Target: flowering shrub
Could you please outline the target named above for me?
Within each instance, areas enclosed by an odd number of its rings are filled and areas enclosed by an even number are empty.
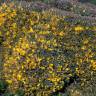
[[[24,93],[25,91],[25,96],[48,96],[54,92],[63,88],[65,84],[66,81],[70,80],[71,77],[78,76],[81,80],[81,85],[83,86],[86,82],[88,76],[87,73],[89,73],[92,77],[92,74],[96,72],[96,52],[95,54],[96,45],[95,47],[96,41],[96,30],[95,26],[85,26],[81,24],[75,25],[73,21],[69,23],[65,21],[66,17],[60,17],[56,15],[52,14],[48,11],[42,12],[36,12],[34,11],[30,12],[26,11],[21,8],[17,7],[14,8],[14,4],[13,3],[8,5],[4,4],[0,7],[0,33],[4,40],[2,43],[3,47],[3,53],[2,51],[3,57],[3,68],[2,70],[3,74],[2,76],[9,85],[8,90],[14,94],[16,93],[18,89],[23,89]]]

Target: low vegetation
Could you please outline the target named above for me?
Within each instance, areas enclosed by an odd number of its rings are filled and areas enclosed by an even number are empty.
[[[58,96],[64,96],[64,91],[68,87],[73,83],[77,82],[81,89],[86,87],[89,84],[95,80],[96,68],[96,25],[88,24],[85,22],[81,23],[78,19],[77,22],[68,22],[70,21],[70,15],[69,17],[63,16],[61,17],[52,13],[48,11],[38,12],[34,11],[30,12],[25,10],[20,7],[14,7],[14,3],[7,4],[7,6],[4,2],[0,8],[0,38],[1,36],[0,43],[1,43],[0,48],[3,50],[0,53],[2,57],[1,64],[2,69],[0,73],[0,79],[1,77],[0,86],[0,92],[5,96],[51,96],[58,94]],[[82,96],[83,93],[81,93],[76,88],[76,91],[70,88],[70,90],[68,94],[71,96]],[[66,19],[69,19],[69,21],[66,21]]]

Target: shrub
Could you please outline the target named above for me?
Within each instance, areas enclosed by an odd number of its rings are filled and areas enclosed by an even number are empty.
[[[84,27],[83,24],[79,23],[77,25],[72,22],[66,22],[66,16],[60,17],[48,11],[42,12],[31,11],[33,12],[25,11],[24,9],[17,7],[14,8],[14,3],[8,4],[10,5],[3,4],[0,9],[2,16],[2,20],[0,24],[1,33],[4,39],[3,46],[3,53],[4,51],[3,58],[3,77],[8,84],[9,84],[8,89],[13,94],[17,93],[22,95],[23,90],[25,92],[25,96],[31,96],[29,95],[38,96],[48,96],[53,93],[57,91],[62,89],[71,78],[73,78],[73,82],[77,76],[81,81],[81,85],[83,86],[89,78],[93,76],[92,72],[94,73],[96,70],[96,61],[94,58],[96,55],[94,51],[96,49],[95,46],[96,41],[95,39],[96,37],[95,26],[94,26],[89,27],[86,23]],[[23,89],[22,93],[18,88],[22,89],[23,87]]]

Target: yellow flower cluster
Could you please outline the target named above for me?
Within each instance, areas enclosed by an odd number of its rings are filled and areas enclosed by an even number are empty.
[[[91,66],[94,71],[96,71],[96,60],[91,60]]]
[[[4,2],[1,7],[0,5],[0,26],[3,25],[1,24],[5,22],[3,21],[5,21],[7,16],[8,16],[9,13],[10,15],[9,19],[10,18],[11,18],[15,16],[16,14],[16,10],[12,10],[12,13],[11,10],[13,3],[9,4],[9,6],[7,6]],[[2,13],[2,10],[5,10],[5,12],[3,11]]]
[[[39,96],[37,94],[40,96],[49,96],[51,93],[56,91],[63,87],[62,82],[65,83],[64,79],[68,80],[75,74],[82,78],[85,73],[86,75],[86,70],[84,70],[88,67],[91,71],[96,71],[96,61],[91,58],[95,58],[95,54],[93,50],[94,49],[96,48],[95,45],[96,42],[93,37],[96,37],[96,33],[95,30],[92,30],[93,33],[89,33],[84,31],[90,29],[89,26],[87,29],[79,24],[80,25],[74,25],[73,24],[71,28],[71,23],[67,23],[64,20],[65,17],[59,17],[48,12],[40,12],[42,13],[31,11],[33,12],[27,12],[24,10],[19,9],[21,8],[14,9],[13,8],[11,13],[11,7],[14,6],[13,3],[8,6],[4,4],[0,10],[1,11],[3,7],[6,8],[5,13],[3,12],[0,13],[1,18],[0,21],[0,30],[1,28],[0,34],[3,34],[5,40],[3,43],[4,50],[3,59],[3,71],[5,80],[9,83],[9,89],[13,92],[15,92],[19,87],[22,88],[20,85],[22,81],[23,85],[23,88],[26,93],[26,96],[30,96],[27,94],[29,94],[33,93],[37,96]],[[82,34],[76,34],[76,32],[80,33]],[[4,23],[6,23],[6,26],[4,26]],[[82,66],[87,66],[86,68]],[[34,93],[35,90],[37,93]]]
[[[78,25],[79,26],[75,26],[74,29],[76,34],[80,33],[86,29],[82,26]]]
[[[14,52],[23,56],[24,56],[27,51],[30,47],[30,43],[29,45],[28,41],[26,37],[24,38],[20,38],[20,39],[17,45],[13,48],[13,52]]]

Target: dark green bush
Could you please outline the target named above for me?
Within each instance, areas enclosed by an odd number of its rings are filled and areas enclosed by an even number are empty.
[[[8,86],[8,85],[4,80],[0,80],[0,93],[4,93],[6,90]]]

